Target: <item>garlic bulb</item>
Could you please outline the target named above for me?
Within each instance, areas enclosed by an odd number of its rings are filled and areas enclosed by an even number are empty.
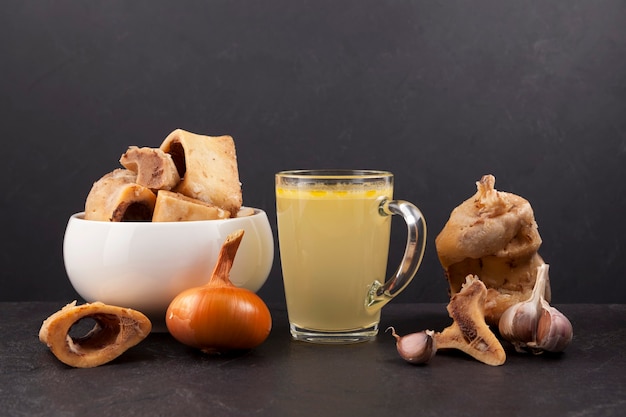
[[[549,285],[548,264],[543,264],[538,267],[537,276],[531,296],[527,301],[517,303],[505,310],[500,319],[498,325],[501,336],[512,344],[519,353],[528,350],[538,355],[544,351],[557,352],[563,351],[571,342],[573,335],[573,330],[570,320],[545,300],[545,292]]]

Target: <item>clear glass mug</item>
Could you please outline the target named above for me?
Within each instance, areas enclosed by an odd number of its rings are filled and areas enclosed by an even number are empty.
[[[385,171],[361,170],[296,170],[278,172],[275,177],[278,233],[282,273],[291,333],[295,340],[322,343],[351,343],[372,340],[378,333],[381,308],[405,288],[414,277],[422,261],[426,239],[426,225],[423,215],[416,206],[406,201],[393,199],[393,174]],[[394,276],[385,281],[389,249],[391,218],[396,213],[406,221],[408,234],[404,256]]]

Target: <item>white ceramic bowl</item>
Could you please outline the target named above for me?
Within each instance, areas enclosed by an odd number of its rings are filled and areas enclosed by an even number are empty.
[[[88,302],[99,301],[109,304],[132,308],[145,314],[153,321],[153,331],[165,331],[164,322],[165,313],[172,299],[183,290],[204,284],[208,282],[216,262],[219,251],[227,235],[238,229],[244,229],[245,233],[235,258],[230,277],[233,284],[257,292],[266,281],[272,266],[274,255],[273,236],[266,213],[259,209],[254,209],[254,214],[246,217],[220,220],[154,223],[148,222],[106,222],[85,220],[82,212],[71,215],[65,232],[63,250],[66,272],[75,290]]]

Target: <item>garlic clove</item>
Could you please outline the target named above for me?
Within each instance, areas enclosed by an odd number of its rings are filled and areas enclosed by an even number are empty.
[[[437,349],[434,337],[434,331],[428,330],[413,333],[403,336],[399,336],[393,327],[389,327],[386,331],[391,330],[392,334],[396,340],[396,345],[399,355],[406,361],[413,364],[422,364],[428,362],[435,354]]]
[[[527,342],[535,340],[539,314],[540,309],[537,308],[535,304],[527,302],[516,304],[508,308],[502,315],[499,321],[498,328],[501,336],[513,344],[517,352],[522,352]]]
[[[536,280],[530,297],[528,300],[514,304],[505,310],[498,323],[498,329],[501,336],[512,344],[517,352],[524,352],[528,345],[536,341],[537,326],[542,310],[542,301],[545,301],[543,297],[548,284],[548,264],[542,264],[538,269]]]
[[[570,343],[573,337],[573,328],[571,323],[567,317],[558,310],[544,301],[541,315],[538,321],[536,340],[537,347],[545,351],[552,352],[562,352]]]

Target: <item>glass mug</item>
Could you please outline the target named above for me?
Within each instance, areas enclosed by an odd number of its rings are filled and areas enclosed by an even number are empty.
[[[381,308],[403,290],[414,277],[422,261],[426,239],[426,226],[424,218],[418,208],[409,202],[393,199],[393,174],[385,171],[361,170],[295,170],[276,173],[276,196],[278,235],[282,271],[291,335],[296,340],[321,343],[353,343],[374,339],[378,332]],[[408,234],[406,248],[400,265],[393,277],[385,281],[390,237],[392,214],[399,214],[406,221]]]

